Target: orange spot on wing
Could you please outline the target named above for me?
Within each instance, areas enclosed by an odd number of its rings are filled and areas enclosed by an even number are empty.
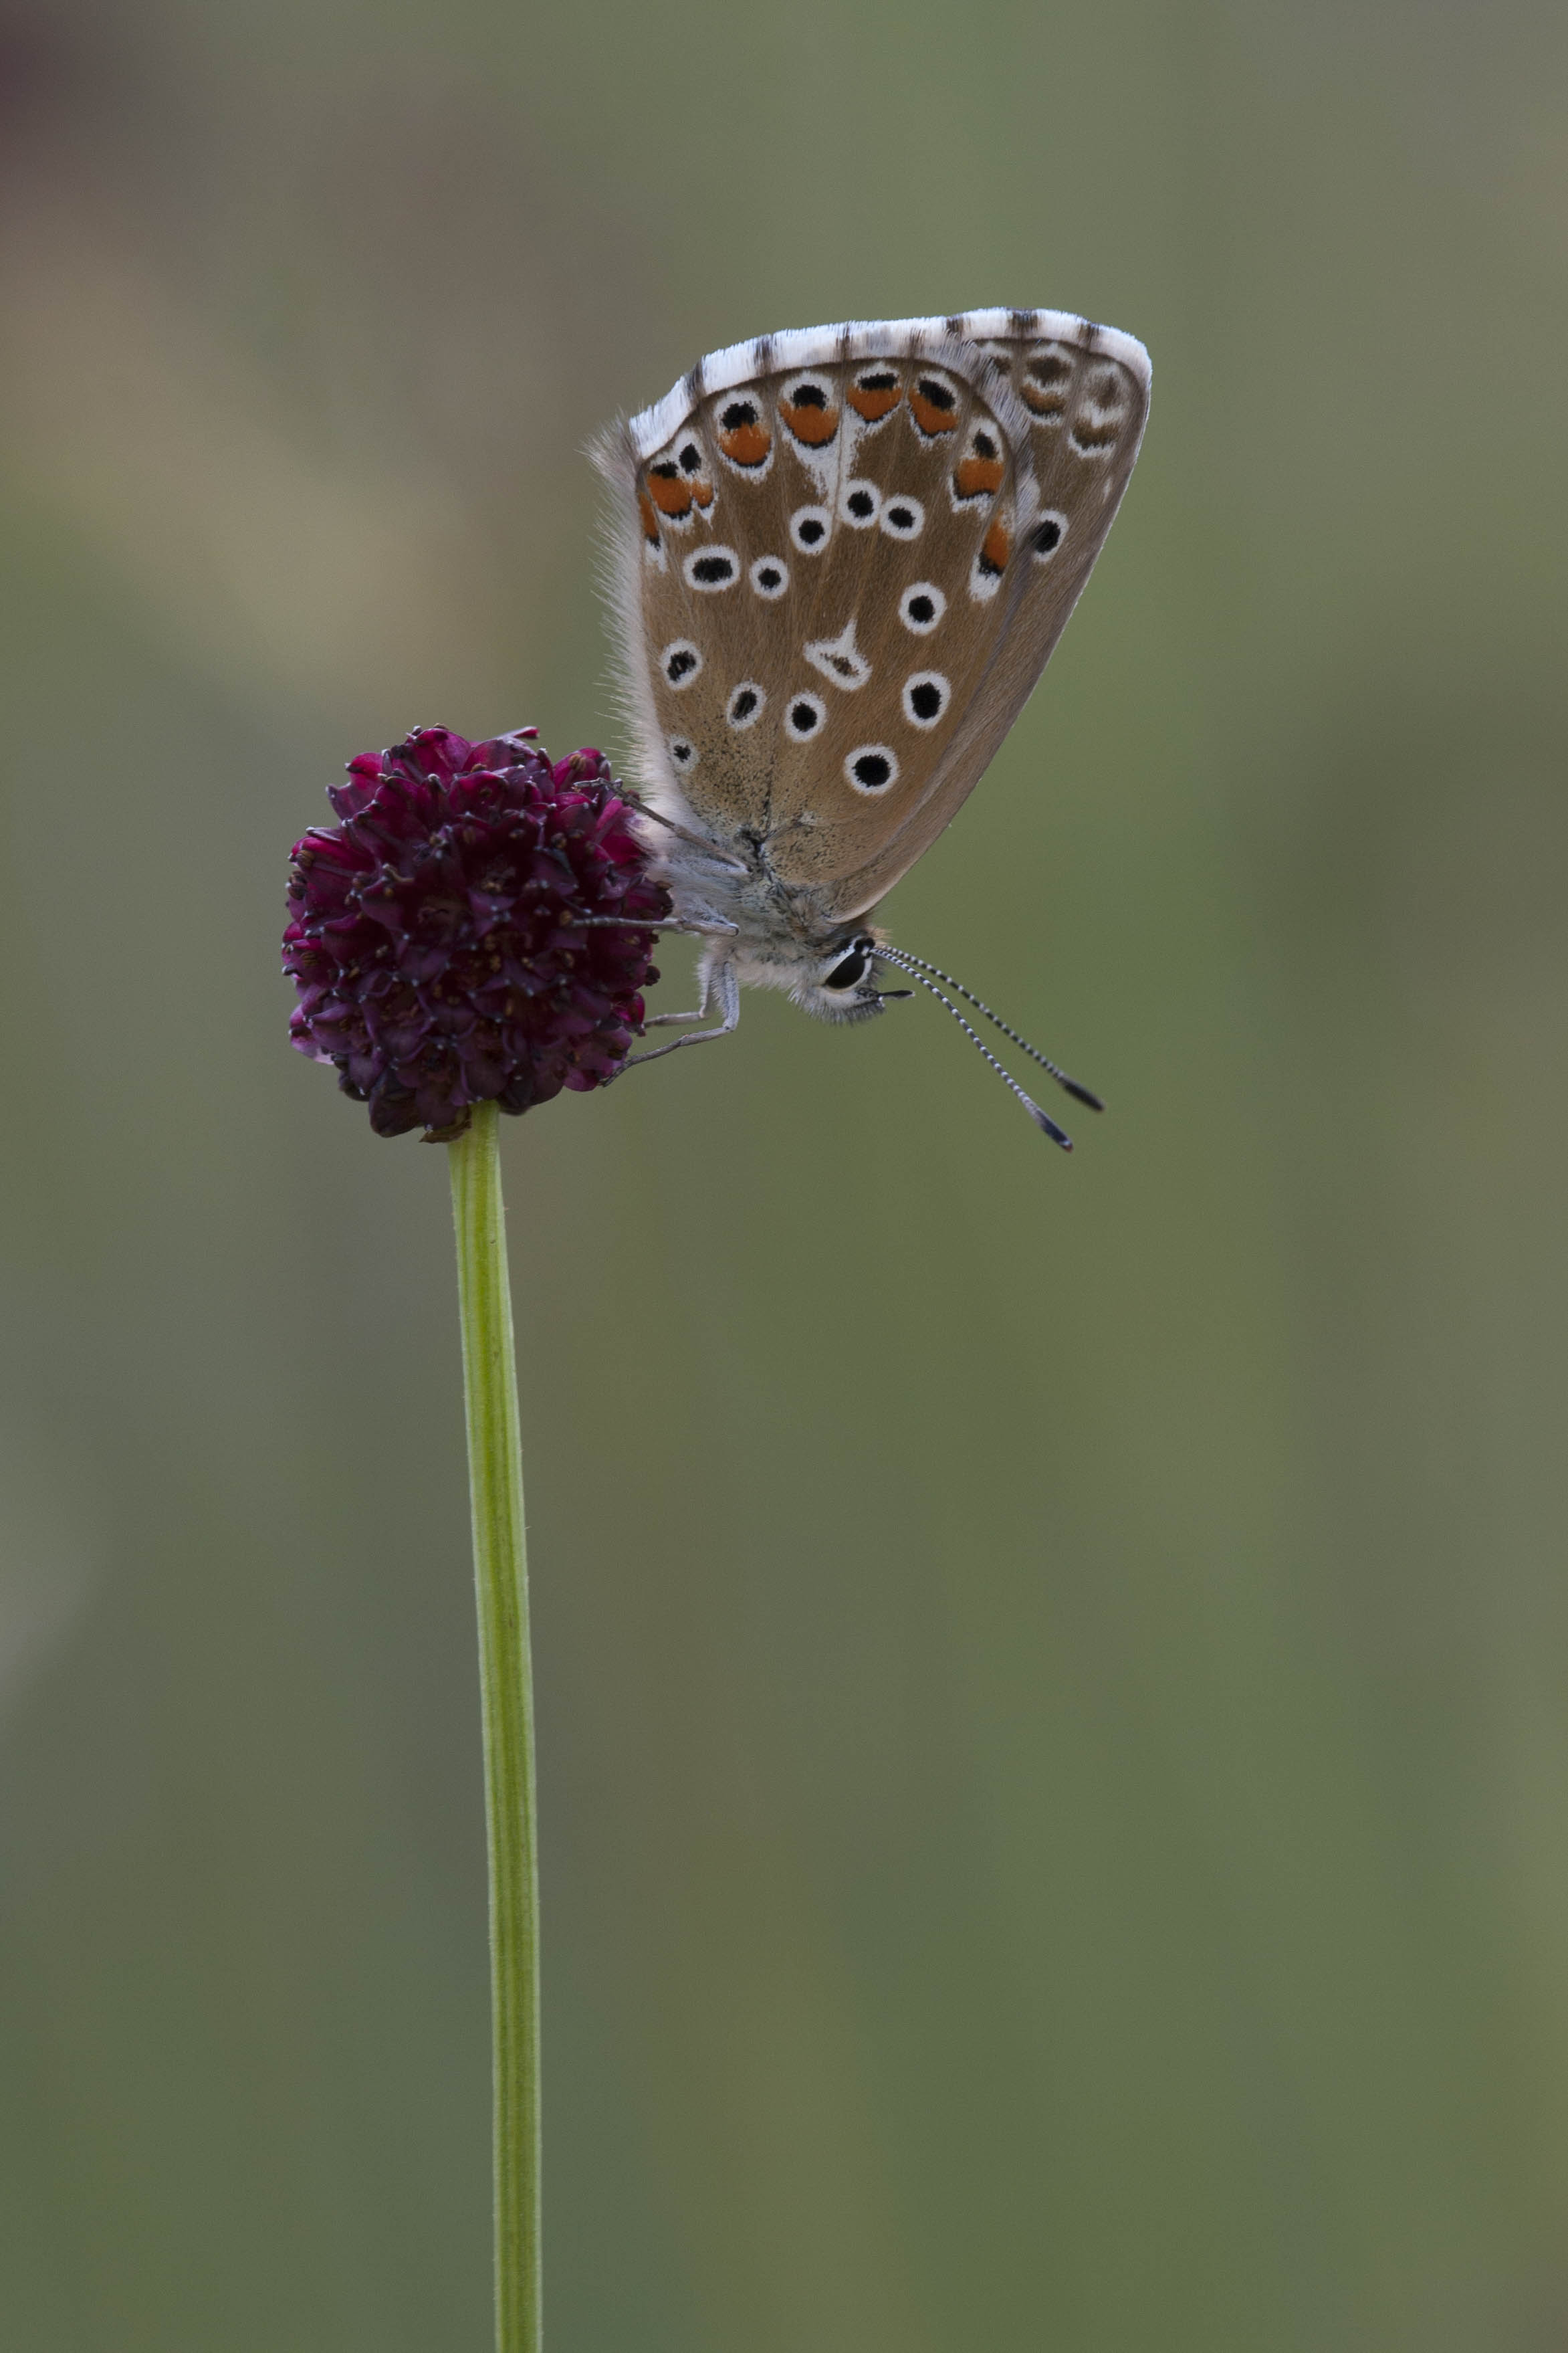
[[[689,514],[692,502],[692,491],[689,485],[670,469],[668,473],[661,470],[655,470],[648,477],[647,494],[660,512],[668,517],[679,519]]]
[[[1064,411],[1067,389],[1072,372],[1070,362],[1061,353],[1047,352],[1037,354],[1027,362],[1019,377],[1019,386],[1026,401],[1034,413],[1047,418],[1058,418]]]
[[[896,385],[885,388],[851,387],[847,396],[849,405],[862,419],[869,423],[879,422],[895,408],[902,397],[901,388]]]
[[[795,437],[808,447],[821,447],[832,441],[838,428],[839,412],[836,406],[818,407],[805,405],[795,406],[781,402],[780,413],[786,426]]]
[[[772,436],[767,427],[758,421],[719,432],[720,449],[736,465],[749,468],[761,466],[766,460],[772,443]]]
[[[929,436],[946,434],[954,430],[959,421],[956,406],[943,407],[930,398],[921,386],[916,385],[909,395],[911,412],[921,432]]]
[[[638,503],[644,534],[647,540],[657,545],[659,540],[658,515],[646,490],[638,492]]]
[[[714,496],[713,486],[709,480],[696,478],[691,484],[692,496],[698,508],[705,512],[712,503]]]
[[[1005,477],[1005,462],[999,459],[986,459],[973,455],[963,459],[955,470],[953,479],[959,499],[967,500],[1000,490]]]
[[[982,544],[981,554],[982,570],[999,575],[1005,569],[1011,553],[1011,538],[1007,527],[999,517],[992,522]]]

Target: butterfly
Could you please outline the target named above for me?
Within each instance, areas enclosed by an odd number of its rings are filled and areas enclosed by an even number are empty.
[[[955,814],[996,752],[1043,670],[1103,544],[1135,463],[1147,416],[1151,371],[1145,348],[1130,335],[1055,311],[981,310],[946,318],[847,323],[767,335],[705,356],[660,402],[607,430],[594,454],[612,490],[610,592],[623,691],[638,757],[643,822],[681,929],[704,936],[699,1008],[653,1023],[718,1022],[634,1059],[639,1062],[734,1030],[742,985],[783,988],[809,1013],[836,1022],[866,1019],[912,990],[879,985],[883,965],[940,997],[1048,1135],[1070,1150],[1069,1138],[996,1060],[943,989],[963,997],[1083,1102],[1099,1103],[946,973],[889,943],[868,918]]]

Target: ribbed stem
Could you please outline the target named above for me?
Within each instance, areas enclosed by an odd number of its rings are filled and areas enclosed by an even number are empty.
[[[516,1370],[495,1104],[476,1107],[471,1128],[448,1146],[457,1243],[478,1614],[489,1851],[492,2007],[496,2338],[498,2353],[540,2353],[542,2340],[538,1872],[531,1667]]]

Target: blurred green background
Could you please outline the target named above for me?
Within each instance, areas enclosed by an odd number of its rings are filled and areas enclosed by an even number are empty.
[[[1568,16],[1542,2],[801,5],[763,22],[708,1],[500,7],[491,0],[9,0],[0,22],[0,459],[7,767],[0,1613],[0,2343],[14,2353],[458,2353],[488,2342],[488,2034],[478,1720],[444,1155],[369,1127],[284,1041],[283,860],[347,755],[432,721],[618,745],[596,595],[589,431],[722,343],[777,326],[1003,302],[1076,307],[1142,335],[1156,362],[1152,425],[1121,521],[1048,678],[957,825],[896,894],[897,937],[955,970],[1110,1098],[1071,1163],[1047,1150],[933,1006],[839,1034],[754,998],[735,1043],[508,1127],[540,1662],[546,1920],[549,2332],[555,2352],[1558,2353],[1568,2345],[1568,1772],[1563,684]]]

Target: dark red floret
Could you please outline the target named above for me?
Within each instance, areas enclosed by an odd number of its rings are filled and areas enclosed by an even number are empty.
[[[299,991],[289,1033],[298,1050],[337,1068],[343,1092],[368,1104],[373,1128],[386,1136],[422,1127],[432,1140],[461,1133],[476,1103],[491,1100],[516,1114],[568,1089],[587,1092],[617,1074],[644,1023],[643,989],[659,977],[651,962],[656,925],[672,912],[602,753],[586,748],[552,765],[531,728],[474,744],[443,728],[428,728],[385,752],[352,760],[346,784],[328,790],[340,824],[310,830],[292,852],[283,965]]]

